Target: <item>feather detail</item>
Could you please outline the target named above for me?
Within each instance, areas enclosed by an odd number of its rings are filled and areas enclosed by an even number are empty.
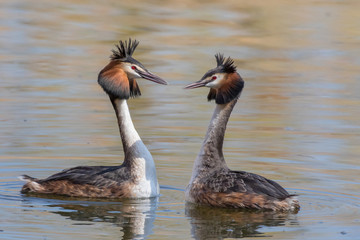
[[[112,53],[114,53],[110,56],[111,60],[117,60],[126,61],[127,58],[131,57],[139,43],[140,42],[136,40],[132,41],[132,40],[130,37],[128,43],[125,39],[125,41],[119,41],[119,45],[115,45],[117,49],[118,50],[112,50]]]
[[[130,97],[134,97],[141,96],[141,92],[139,87],[135,79],[130,79],[129,85],[130,87]]]
[[[210,88],[210,90],[207,98],[209,102],[210,101],[214,99],[216,99],[217,91],[216,89]]]
[[[115,62],[110,62],[99,74],[98,79],[98,83],[109,96],[113,96],[122,99],[128,99],[130,96],[130,88],[128,79],[127,75],[124,70],[123,70],[119,67],[117,67]]]
[[[135,79],[131,79],[129,80],[127,75],[123,69],[121,69],[122,65],[116,61],[112,61],[106,66],[101,70],[98,76],[98,83],[109,96],[114,97],[121,99],[128,99],[131,97],[136,97],[141,95],[140,89]]]
[[[234,64],[234,60],[229,57],[225,60],[225,56],[224,58],[223,54],[217,53],[215,56],[218,68],[222,68],[223,72],[228,73],[232,73],[236,72],[236,66]]]
[[[215,99],[216,103],[219,104],[225,104],[231,101],[240,96],[240,94],[244,86],[244,82],[238,73],[234,72],[236,73],[230,74],[228,74],[223,84],[220,88],[216,89],[211,88],[208,95],[208,101]]]

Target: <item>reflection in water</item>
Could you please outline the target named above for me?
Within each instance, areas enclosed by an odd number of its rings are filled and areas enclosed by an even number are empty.
[[[153,198],[151,199],[130,199],[115,203],[111,202],[80,202],[76,201],[69,203],[50,205],[50,207],[58,207],[62,209],[59,211],[53,211],[53,212],[69,218],[70,219],[76,221],[105,222],[113,223],[117,226],[121,227],[121,231],[123,232],[123,239],[143,239],[153,233],[152,230],[154,225],[155,213],[158,203],[158,198]]]
[[[126,1],[62,0],[44,1],[1,0],[0,5],[0,73],[1,77],[0,100],[0,239],[62,239],[113,240],[134,228],[133,220],[142,219],[144,236],[154,231],[150,239],[190,239],[189,216],[194,236],[206,238],[211,231],[219,238],[226,236],[272,235],[272,239],[358,239],[360,216],[359,132],[360,78],[359,17],[360,1],[286,1],[282,0],[260,1],[231,0],[217,1]],[[22,184],[15,177],[26,172],[42,178],[65,168],[83,165],[116,165],[122,152],[111,106],[96,82],[99,67],[108,62],[109,47],[120,39],[132,37],[142,41],[143,46],[137,55],[142,62],[169,81],[169,85],[163,88],[144,81],[143,95],[129,104],[136,127],[155,159],[160,183],[175,188],[184,188],[190,178],[192,166],[205,132],[212,109],[201,92],[187,92],[182,89],[186,84],[199,79],[213,62],[212,57],[217,51],[234,57],[246,82],[246,90],[232,116],[224,146],[229,167],[254,172],[278,181],[284,186],[301,196],[302,209],[296,217],[301,226],[281,225],[294,215],[281,217],[239,213],[204,211],[187,209],[187,218],[184,217],[183,192],[163,190],[156,216],[165,216],[152,223],[154,205],[144,203],[150,210],[141,210],[140,204],[134,206],[139,212],[129,212],[131,204],[101,203],[23,198],[19,192]],[[47,213],[56,210],[59,214]]]
[[[236,209],[213,208],[206,206],[201,206],[189,203],[186,203],[185,215],[190,218],[192,236],[196,239],[212,239],[235,238],[262,236],[265,237],[258,229],[262,226],[278,226],[283,225],[288,221],[292,221],[293,225],[297,225],[296,215],[292,213],[265,211],[247,211]]]

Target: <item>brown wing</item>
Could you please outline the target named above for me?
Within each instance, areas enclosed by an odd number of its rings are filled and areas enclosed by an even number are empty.
[[[278,184],[276,182],[255,174],[242,171],[221,170],[215,172],[201,182],[204,186],[213,192],[222,193],[242,193],[262,195],[272,197],[276,199],[284,199],[290,196],[288,192]]]
[[[114,198],[131,197],[130,187],[133,183],[127,179],[131,178],[125,168],[117,166],[116,167],[98,166],[79,166],[81,167],[70,168],[44,179],[39,180],[35,179],[29,181],[29,183],[25,184],[22,190],[23,193],[34,192],[38,193],[55,194],[82,197],[110,197]]]

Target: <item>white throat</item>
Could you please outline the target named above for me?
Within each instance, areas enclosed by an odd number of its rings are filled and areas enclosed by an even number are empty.
[[[130,146],[131,146],[138,141],[141,141],[141,139],[135,128],[133,123],[131,117],[127,103],[127,101],[123,99],[115,99],[114,102],[118,119],[118,121],[120,133],[123,143],[124,151],[126,155],[126,150],[130,148]],[[147,148],[143,144],[144,151],[147,151]]]

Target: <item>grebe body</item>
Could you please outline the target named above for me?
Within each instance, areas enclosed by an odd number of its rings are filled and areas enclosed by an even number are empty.
[[[218,207],[225,207],[251,209],[258,209],[280,211],[295,211],[299,209],[299,203],[295,196],[288,193],[285,189],[275,182],[259,175],[243,171],[234,171],[229,169],[226,164],[222,151],[225,132],[227,123],[231,113],[243,89],[244,82],[240,75],[236,72],[236,66],[231,58],[226,59],[220,54],[215,55],[217,63],[217,67],[208,71],[201,80],[184,87],[187,89],[202,87],[209,87],[210,91],[208,95],[208,100],[215,100],[216,106],[206,135],[199,154],[195,160],[191,179],[185,191],[185,197],[188,202],[213,206]]]
[[[161,84],[167,84],[164,80],[151,73],[139,62],[131,57],[139,42],[129,39],[129,42],[125,41],[120,41],[113,52],[110,63],[100,71],[98,78],[98,82],[103,89],[108,95],[116,113],[125,157],[122,165],[116,166],[81,166],[64,170],[49,177],[44,179],[38,179],[25,175],[19,177],[23,180],[27,181],[20,192],[25,193],[54,194],[76,197],[111,198],[141,198],[154,197],[159,195],[159,187],[156,174],[155,164],[152,156],[142,141],[133,124],[127,104],[127,99],[141,95],[139,87],[136,81],[137,78],[143,78]]]

